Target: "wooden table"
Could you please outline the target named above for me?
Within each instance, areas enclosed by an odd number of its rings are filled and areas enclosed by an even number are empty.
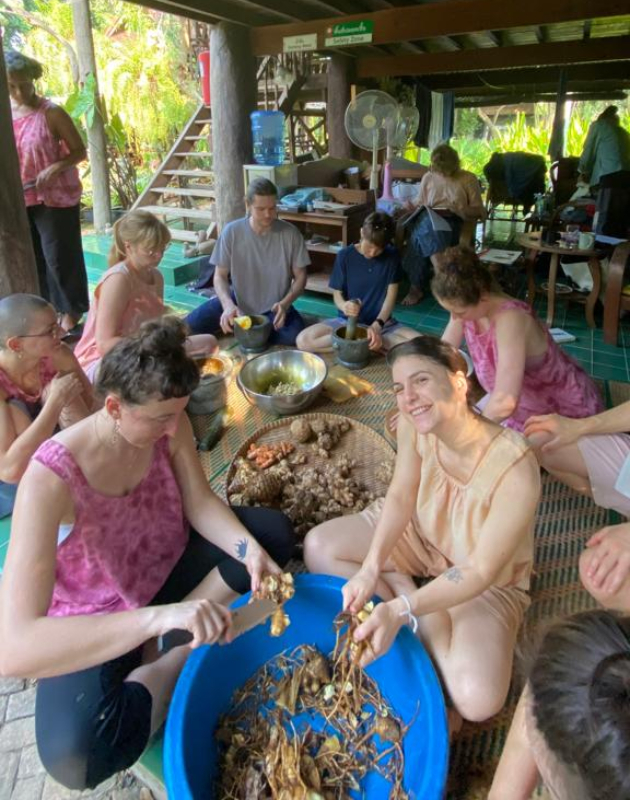
[[[601,284],[601,267],[599,259],[601,251],[595,249],[583,250],[576,248],[561,247],[557,244],[548,244],[542,241],[540,232],[521,233],[517,238],[518,243],[527,250],[526,267],[528,283],[528,291],[527,302],[532,306],[537,289],[534,273],[535,261],[539,253],[550,253],[550,264],[547,294],[547,313],[546,322],[549,327],[553,327],[556,297],[556,284],[560,255],[579,256],[586,260],[593,280],[593,287],[587,295],[576,291],[560,295],[563,300],[585,303],[585,315],[587,323],[590,328],[595,328],[594,307],[599,296]]]

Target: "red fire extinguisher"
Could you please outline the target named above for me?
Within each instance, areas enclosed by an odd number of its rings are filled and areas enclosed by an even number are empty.
[[[201,82],[201,88],[204,105],[210,105],[211,98],[210,97],[210,51],[208,50],[200,53],[198,57],[199,70]]]

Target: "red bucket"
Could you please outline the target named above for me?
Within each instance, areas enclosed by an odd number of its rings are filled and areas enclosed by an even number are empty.
[[[198,58],[199,70],[201,82],[201,88],[204,105],[210,105],[210,51],[204,51],[199,54]]]

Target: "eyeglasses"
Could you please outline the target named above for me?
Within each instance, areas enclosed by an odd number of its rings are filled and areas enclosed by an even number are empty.
[[[21,335],[17,338],[45,338],[43,337],[53,338],[59,336],[62,330],[60,323],[60,316],[56,322],[51,325],[45,331],[38,333]]]

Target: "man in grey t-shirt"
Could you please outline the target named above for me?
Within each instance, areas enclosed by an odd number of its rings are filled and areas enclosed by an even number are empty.
[[[249,216],[226,225],[212,254],[211,261],[215,265],[214,286],[217,295],[188,315],[187,322],[193,333],[232,332],[234,318],[240,315],[263,314],[272,321],[274,329],[269,341],[273,344],[295,345],[297,335],[305,326],[302,316],[292,307],[293,302],[304,290],[310,261],[302,236],[295,226],[276,218],[277,188],[268,179],[259,178],[250,183],[246,199]]]

